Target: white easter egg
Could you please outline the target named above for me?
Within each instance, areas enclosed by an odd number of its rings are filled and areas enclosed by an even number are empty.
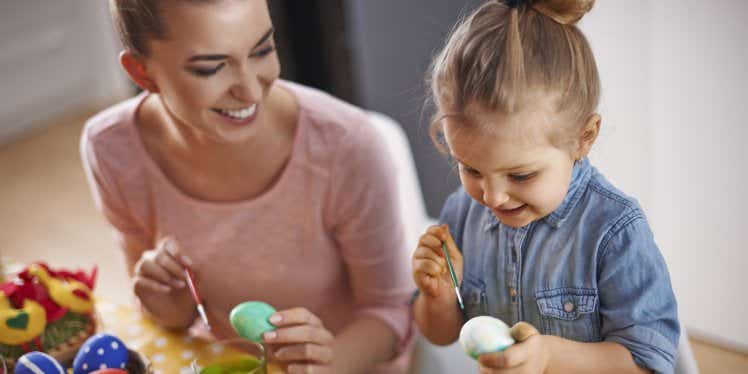
[[[488,316],[479,316],[471,319],[464,324],[460,332],[459,339],[460,344],[465,352],[472,357],[476,358],[480,355],[486,353],[502,351],[516,342],[511,336],[510,327],[499,319]]]

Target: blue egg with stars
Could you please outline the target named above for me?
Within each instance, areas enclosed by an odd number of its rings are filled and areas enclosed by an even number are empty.
[[[19,358],[15,365],[14,374],[37,374],[41,373],[46,374],[65,374],[66,372],[57,360],[47,354],[36,351],[25,354]]]
[[[92,336],[82,345],[73,362],[73,374],[87,374],[100,369],[109,368],[117,368],[121,369],[125,368],[129,358],[129,354],[127,349],[123,342],[118,338],[109,334],[97,334]]]

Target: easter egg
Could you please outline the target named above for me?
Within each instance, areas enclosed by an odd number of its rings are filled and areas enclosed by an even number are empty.
[[[488,316],[479,316],[471,319],[464,324],[459,335],[459,342],[465,352],[472,357],[476,358],[480,355],[486,353],[502,351],[516,342],[511,335],[509,326],[499,319]]]
[[[35,351],[25,354],[19,358],[15,366],[14,374],[65,374],[66,372],[57,360],[50,356],[44,353]]]
[[[102,369],[91,372],[91,374],[128,374],[128,372],[124,369],[108,368],[104,368],[106,369]]]
[[[112,368],[125,368],[129,358],[129,353],[123,342],[118,338],[109,334],[97,334],[92,336],[82,345],[73,362],[73,374],[87,374],[101,369]]]
[[[268,318],[275,313],[275,309],[271,306],[263,302],[255,301],[251,301],[242,303],[234,307],[231,312],[229,318],[234,329],[239,336],[258,343],[262,341],[262,334],[268,331],[273,331],[276,327],[269,323]]]

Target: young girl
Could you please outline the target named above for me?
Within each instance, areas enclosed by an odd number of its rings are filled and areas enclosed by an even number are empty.
[[[581,373],[672,372],[679,332],[675,301],[667,270],[640,205],[610,184],[586,159],[599,131],[601,116],[595,112],[599,97],[598,73],[590,47],[575,23],[592,7],[593,0],[538,0],[534,1],[492,1],[484,4],[459,24],[434,62],[431,78],[433,97],[437,107],[435,141],[442,139],[458,165],[462,187],[448,198],[441,215],[442,225],[429,228],[421,238],[413,257],[413,275],[420,291],[414,303],[415,321],[424,335],[435,344],[452,344],[465,320],[482,314],[492,315],[510,324],[517,343],[504,351],[480,356],[481,372],[514,373]],[[440,245],[446,243],[459,279],[464,311],[459,309]]]
[[[280,68],[273,40],[273,28],[265,0],[111,0],[115,23],[125,49],[119,62],[144,93],[102,112],[87,123],[81,142],[83,158],[97,205],[116,229],[141,307],[157,322],[169,328],[185,329],[195,321],[196,309],[184,280],[183,266],[192,266],[213,332],[219,339],[235,336],[227,318],[234,305],[257,299],[271,304],[279,311],[269,319],[278,329],[264,335],[274,361],[288,367],[289,372],[345,373],[406,371],[411,314],[407,303],[412,290],[397,207],[391,160],[365,112],[315,90],[278,80]]]

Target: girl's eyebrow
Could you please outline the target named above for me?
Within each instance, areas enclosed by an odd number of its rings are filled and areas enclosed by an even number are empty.
[[[509,172],[523,169],[530,168],[535,164],[533,163],[525,163],[527,164],[522,164],[517,166],[505,169],[498,169],[494,171],[503,172]],[[467,163],[460,159],[460,158],[453,154],[451,154],[452,157],[460,163],[468,167],[468,168],[475,169]]]
[[[194,55],[188,58],[187,62],[204,61],[220,61],[228,59],[229,56],[224,54],[207,54],[205,55]],[[252,49],[256,48],[264,43],[273,35],[274,29],[272,26],[259,40]]]

